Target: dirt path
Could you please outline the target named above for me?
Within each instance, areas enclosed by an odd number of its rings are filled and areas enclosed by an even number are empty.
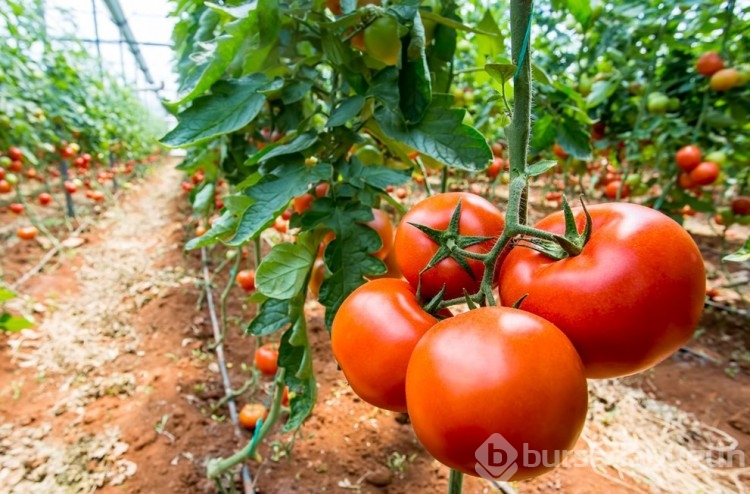
[[[13,493],[38,492],[91,492],[101,485],[120,485],[142,467],[125,457],[125,453],[144,446],[134,440],[153,441],[160,410],[152,397],[169,398],[175,391],[173,381],[162,373],[164,365],[181,357],[168,353],[181,347],[179,333],[166,336],[156,327],[137,328],[142,310],[150,301],[162,298],[180,287],[194,285],[194,279],[185,275],[184,270],[163,265],[164,249],[175,249],[168,240],[182,239],[182,225],[174,222],[174,201],[180,175],[169,165],[162,167],[117,206],[109,210],[95,230],[84,236],[89,240],[61,270],[35,278],[24,291],[44,309],[43,322],[33,330],[1,339],[5,348],[0,359],[0,491]],[[170,339],[155,353],[163,336]]]

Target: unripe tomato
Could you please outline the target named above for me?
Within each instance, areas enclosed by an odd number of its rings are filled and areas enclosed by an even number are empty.
[[[701,149],[694,145],[686,145],[678,150],[675,156],[675,160],[679,168],[687,172],[691,171],[701,163],[702,155]]]
[[[564,459],[563,452],[572,449],[585,423],[588,403],[587,385],[583,365],[573,346],[563,333],[551,323],[528,312],[504,307],[481,307],[439,322],[424,335],[417,344],[409,361],[406,379],[406,396],[409,416],[416,435],[427,451],[443,464],[467,474],[477,476],[477,465],[491,468],[497,451],[517,467],[506,481],[517,481],[537,476],[551,469]],[[536,452],[543,460],[532,466],[513,455],[523,452]],[[504,473],[504,467],[491,478]]]
[[[256,366],[260,371],[262,373],[266,375],[275,375],[277,371],[278,367],[279,347],[278,343],[266,343],[255,350],[254,362]]]
[[[710,76],[724,68],[724,63],[718,53],[713,51],[709,51],[700,56],[696,62],[696,69],[699,74],[706,76]]]
[[[668,107],[669,102],[669,98],[664,94],[660,92],[653,92],[648,95],[647,100],[647,107],[649,112],[655,114],[664,114]]]
[[[247,404],[243,406],[239,414],[239,423],[244,427],[251,430],[256,428],[258,421],[267,419],[268,413],[265,406],[259,403],[254,403],[252,404]]]
[[[206,226],[201,224],[196,227],[195,232],[196,236],[200,236],[204,235],[207,231],[207,228],[205,227]]]
[[[710,85],[715,91],[725,91],[736,87],[740,81],[740,73],[734,68],[726,68],[718,71],[711,76]]]
[[[3,194],[8,193],[12,191],[12,187],[10,183],[6,180],[1,178],[0,183],[0,194]]]
[[[17,175],[13,173],[7,173],[5,179],[11,186],[15,186],[18,182],[19,180]]]
[[[354,154],[360,161],[364,166],[373,165],[384,165],[384,160],[383,153],[376,147],[372,145],[368,144],[357,149]]]
[[[714,183],[717,179],[720,172],[720,168],[716,163],[710,162],[702,162],[695,168],[688,173],[692,182],[697,185],[708,185]]]
[[[20,214],[23,213],[24,209],[25,209],[23,204],[19,203],[11,203],[9,206],[10,211],[11,211],[16,214]]]
[[[365,50],[370,56],[386,65],[397,65],[401,52],[401,42],[399,34],[399,23],[396,18],[390,15],[384,15],[376,20],[364,30],[364,42]]]
[[[251,291],[255,290],[255,270],[240,270],[235,277],[235,281],[243,290],[247,291]]]
[[[720,150],[718,151],[714,151],[705,156],[705,161],[713,162],[722,167],[726,165],[728,158],[725,152]]]
[[[593,222],[590,239],[579,255],[556,260],[529,248],[514,248],[503,262],[500,274],[500,295],[503,305],[511,305],[527,294],[520,307],[548,320],[561,329],[572,341],[583,361],[588,378],[608,378],[628,375],[653,367],[690,340],[702,315],[706,278],[701,253],[690,235],[676,222],[658,211],[637,204],[615,202],[588,207]],[[565,220],[561,211],[546,217],[537,224],[537,228],[559,234],[565,233]],[[585,218],[581,208],[574,208],[578,230],[583,231]]]
[[[20,227],[22,228],[17,229],[16,234],[20,239],[25,240],[30,240],[34,238],[38,235],[38,229],[33,226]]]
[[[331,333],[331,341],[334,356],[355,393],[363,400],[375,406],[395,411],[406,411],[405,381],[407,367],[413,348],[424,334],[437,323],[437,319],[424,311],[417,302],[415,289],[403,280],[384,278],[370,281],[359,287],[345,299],[334,318]]]
[[[460,192],[452,192],[434,195],[419,202],[406,213],[397,229],[394,247],[399,267],[405,278],[415,287],[419,285],[421,272],[437,252],[439,245],[425,233],[411,224],[421,224],[437,230],[444,230],[448,228],[456,207],[461,201],[461,212],[459,220],[459,233],[463,235],[491,237],[490,240],[467,247],[466,250],[478,253],[487,253],[504,230],[504,219],[502,213],[490,202],[478,195]],[[457,261],[451,258],[445,258],[436,265],[421,274],[421,295],[427,299],[434,297],[446,285],[444,298],[449,299],[463,296],[465,288],[471,294],[479,289],[484,272],[484,263],[469,258],[467,262],[471,272],[467,272]]]
[[[750,196],[737,196],[732,200],[731,204],[731,208],[732,212],[736,215],[750,215]]]

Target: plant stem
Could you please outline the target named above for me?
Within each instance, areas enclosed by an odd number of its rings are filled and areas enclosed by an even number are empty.
[[[448,494],[460,494],[462,491],[463,473],[453,469],[451,469],[450,473]]]
[[[514,77],[514,106],[511,124],[507,129],[509,147],[510,175],[511,181],[517,177],[525,176],[527,155],[530,133],[531,109],[531,50],[530,29],[533,0],[513,0],[510,5],[511,19],[511,47],[513,63],[520,64]],[[526,224],[526,200],[522,200],[518,216],[521,224]],[[528,195],[525,190],[524,196]]]

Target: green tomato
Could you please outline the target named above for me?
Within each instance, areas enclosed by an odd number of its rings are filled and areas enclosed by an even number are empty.
[[[669,103],[669,98],[664,94],[660,92],[652,92],[647,97],[647,108],[650,113],[659,115],[666,113]]]
[[[592,82],[590,78],[586,74],[582,74],[579,80],[578,89],[579,93],[584,97],[586,97],[591,93],[592,87]]]
[[[373,165],[384,165],[384,158],[382,152],[376,147],[372,145],[367,144],[362,146],[355,151],[354,156],[358,158],[362,164],[366,166]]]
[[[463,118],[462,122],[464,125],[473,126],[474,124],[474,119],[472,115],[469,111],[466,111]]]
[[[673,112],[677,111],[680,107],[680,99],[675,97],[671,97],[673,98],[669,98],[667,106],[668,111]]]
[[[475,100],[475,94],[473,90],[469,89],[464,91],[464,95],[463,98],[466,104],[469,105],[473,104]]]
[[[629,174],[626,179],[625,183],[632,188],[638,186],[641,182],[641,178],[640,174]]]
[[[399,33],[399,24],[395,17],[388,15],[384,15],[376,20],[364,30],[364,43],[366,51],[370,56],[386,65],[392,66],[398,63],[402,48]]]
[[[16,185],[17,184],[19,179],[17,175],[13,173],[8,173],[5,177],[5,179],[8,183],[12,185]]]
[[[472,43],[467,40],[462,38],[457,43],[457,50],[460,52],[467,52],[471,51],[472,47]]]
[[[607,74],[612,72],[614,68],[613,63],[605,58],[600,58],[596,64],[597,71],[600,73]]]
[[[237,254],[237,251],[235,250],[227,250],[225,254],[225,258],[228,260],[231,260],[235,258]]]
[[[725,152],[718,150],[720,151],[714,151],[705,156],[704,161],[711,162],[715,163],[721,167],[725,166],[728,158]]]
[[[397,170],[406,170],[410,168],[410,166],[402,161],[392,158],[388,158],[385,162],[385,166],[392,169]]]
[[[8,168],[10,165],[12,161],[8,156],[3,156],[1,157],[0,158],[0,166],[2,166],[4,168]]]

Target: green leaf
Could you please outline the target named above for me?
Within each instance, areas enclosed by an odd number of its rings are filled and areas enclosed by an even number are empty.
[[[212,139],[218,136],[236,131],[244,127],[256,117],[265,104],[265,96],[258,93],[258,89],[268,81],[263,74],[256,76],[232,82],[222,81],[214,85],[212,94],[198,98],[194,101],[193,105],[178,115],[179,124],[162,138],[162,143],[171,147],[176,147],[192,145]]]
[[[302,243],[283,243],[274,246],[268,255],[264,257],[256,272],[256,290],[273,299],[289,299],[295,294],[303,289],[305,280],[315,259],[316,249],[311,250]]]
[[[557,128],[555,124],[555,120],[550,114],[546,114],[534,121],[533,125],[531,143],[532,148],[537,151],[540,151],[549,147],[554,143],[557,133]]]
[[[259,308],[257,314],[245,330],[245,334],[251,334],[257,336],[267,336],[272,334],[287,327],[291,322],[289,315],[289,300],[279,300],[271,298],[264,302]]]
[[[748,238],[743,246],[737,251],[724,257],[723,260],[730,262],[745,262],[750,261],[750,238]]]
[[[293,329],[284,333],[280,341],[279,356],[279,366],[286,370],[284,381],[293,395],[290,401],[290,415],[282,429],[283,433],[291,431],[299,427],[312,411],[317,398],[317,386],[312,369],[312,357],[310,347],[307,338],[304,317],[302,317]],[[300,336],[302,341],[294,341]]]
[[[435,95],[433,101],[423,119],[416,125],[408,126],[401,115],[386,107],[376,109],[375,118],[387,137],[398,140],[420,152],[437,160],[448,166],[470,171],[484,170],[492,158],[492,152],[483,135],[472,127],[463,124],[464,110],[449,108],[453,98],[451,96]]]
[[[527,166],[526,170],[526,174],[530,177],[538,176],[542,174],[555,167],[559,163],[555,160],[543,160],[536,163]]]
[[[411,176],[411,172],[406,170],[396,170],[383,166],[363,166],[355,156],[350,161],[344,164],[341,169],[342,176],[347,183],[359,189],[363,189],[366,184],[383,191],[390,185],[399,185],[407,182]]]
[[[194,211],[201,213],[206,212],[213,203],[214,199],[215,189],[215,185],[212,183],[207,183],[195,196],[195,198],[192,204]]]
[[[307,132],[296,137],[290,142],[276,147],[262,157],[258,162],[264,162],[275,157],[298,153],[307,149],[314,145],[317,142],[318,138],[317,134],[313,132]]]
[[[395,108],[399,106],[400,97],[398,83],[398,70],[394,67],[387,67],[376,74],[372,81],[371,85],[368,91],[368,95],[373,97],[383,103],[386,107]]]
[[[485,64],[487,60],[495,60],[497,56],[504,54],[505,50],[504,41],[501,30],[489,10],[485,10],[482,18],[477,27],[488,35],[477,35],[474,40],[477,47],[477,65],[481,66]]]
[[[304,97],[308,95],[312,87],[312,83],[301,81],[293,81],[283,88],[281,98],[284,104],[288,105],[304,99]]]
[[[329,164],[319,164],[313,167],[305,166],[302,159],[298,154],[293,157],[285,158],[285,164],[277,168],[272,175],[266,175],[255,185],[247,190],[246,193],[254,202],[240,215],[237,228],[232,238],[224,242],[230,246],[240,246],[258,235],[275,220],[278,215],[285,209],[293,198],[307,192],[310,183],[316,183],[323,179],[331,178],[332,168]]]
[[[4,288],[0,288],[0,303],[5,302],[14,298],[18,295],[14,292],[8,289]]]
[[[550,77],[542,67],[536,64],[532,63],[531,65],[531,69],[533,80],[547,86],[552,86],[553,84]]]
[[[566,4],[568,9],[573,16],[584,28],[588,27],[590,21],[592,16],[591,0],[566,0]]]
[[[517,67],[513,64],[501,64],[491,63],[485,65],[485,71],[494,79],[502,84],[512,79]]]
[[[408,124],[418,123],[423,117],[427,110],[432,99],[432,85],[425,51],[424,28],[420,17],[416,15],[409,42],[404,44],[403,58],[404,62],[399,74],[400,109]]]
[[[473,28],[458,21],[444,17],[438,14],[424,10],[420,10],[420,14],[424,20],[432,21],[447,27],[466,32],[470,32],[489,36],[493,36],[494,33]]]
[[[33,322],[21,317],[13,316],[8,313],[3,313],[0,317],[0,330],[11,332],[15,332],[34,327],[35,324]]]
[[[587,108],[593,108],[603,103],[618,89],[620,82],[620,78],[615,78],[613,79],[607,79],[594,82],[591,89],[591,93],[587,96],[586,100]]]
[[[344,99],[332,112],[326,126],[327,127],[334,127],[344,125],[358,115],[361,111],[366,101],[364,97],[357,95]]]
[[[590,136],[580,125],[576,120],[566,117],[563,121],[557,128],[556,140],[566,153],[578,159],[589,159],[591,154],[590,141]]]

